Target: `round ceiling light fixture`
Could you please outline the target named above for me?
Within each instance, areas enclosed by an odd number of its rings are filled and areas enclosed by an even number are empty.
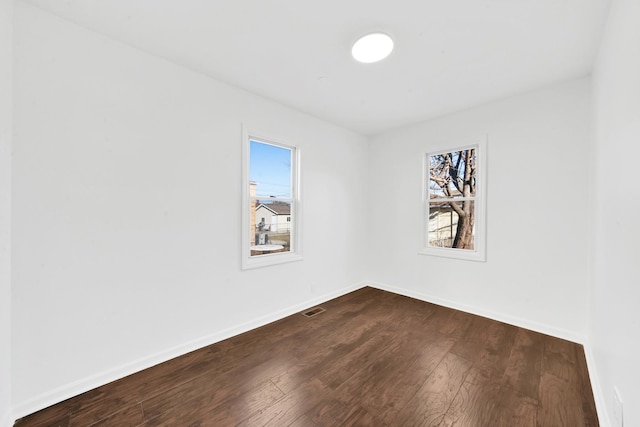
[[[387,57],[392,52],[394,45],[392,38],[388,35],[383,33],[371,33],[362,37],[355,42],[352,48],[352,56],[358,61],[364,63],[372,63],[377,62]]]

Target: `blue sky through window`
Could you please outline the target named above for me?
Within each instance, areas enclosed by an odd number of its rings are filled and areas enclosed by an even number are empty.
[[[291,188],[291,161],[292,151],[289,149],[260,142],[254,140],[250,140],[250,157],[249,162],[250,180],[256,182],[256,195],[259,197],[281,197],[290,198],[292,193]]]

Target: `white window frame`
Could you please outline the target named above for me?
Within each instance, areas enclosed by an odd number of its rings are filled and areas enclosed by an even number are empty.
[[[487,138],[484,137],[469,141],[431,147],[428,151],[422,153],[423,159],[423,165],[421,178],[422,182],[422,237],[421,248],[418,253],[424,255],[428,255],[474,261],[486,262],[486,205],[487,189],[486,185],[487,165]],[[474,250],[467,249],[445,248],[428,246],[428,228],[429,202],[430,196],[429,191],[429,156],[476,147],[476,159],[477,169],[476,176],[475,217]]]
[[[242,228],[241,234],[242,266],[243,270],[302,260],[302,249],[301,228],[302,209],[300,201],[300,147],[285,143],[278,139],[265,134],[243,126],[242,147]],[[251,225],[251,219],[250,172],[250,144],[251,140],[292,150],[291,179],[291,218],[292,216],[290,251],[256,256],[251,256],[251,242],[253,236],[250,229]]]

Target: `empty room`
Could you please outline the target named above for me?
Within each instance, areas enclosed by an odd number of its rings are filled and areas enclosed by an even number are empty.
[[[635,161],[640,154],[640,3],[635,0],[508,0],[295,2],[291,0],[250,1],[0,0],[0,426],[7,426],[595,426],[640,426],[640,309],[640,221],[640,194]]]

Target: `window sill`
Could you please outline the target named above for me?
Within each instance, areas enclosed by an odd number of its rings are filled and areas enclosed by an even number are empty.
[[[269,254],[261,255],[243,259],[242,268],[244,270],[263,267],[291,262],[299,261],[303,259],[302,255],[298,253],[280,253],[276,254]]]
[[[417,252],[421,255],[426,255],[450,258],[456,259],[473,261],[480,262],[486,262],[486,254],[482,251],[475,251],[458,249],[444,248],[424,248]]]

